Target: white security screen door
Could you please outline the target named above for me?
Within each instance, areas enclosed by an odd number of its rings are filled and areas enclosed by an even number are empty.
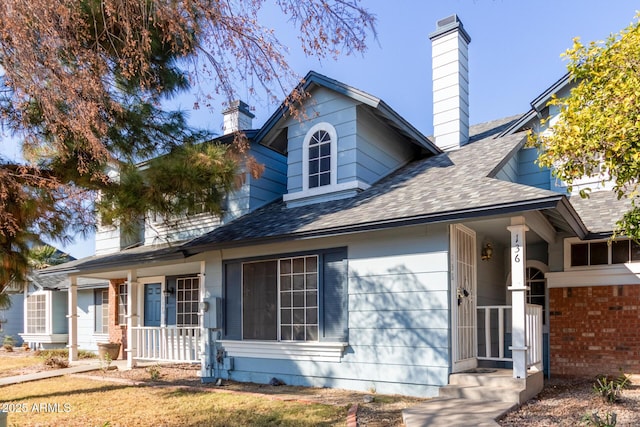
[[[452,333],[453,373],[475,368],[477,364],[477,335],[476,282],[476,236],[474,231],[462,225],[451,225],[451,252],[452,306]]]

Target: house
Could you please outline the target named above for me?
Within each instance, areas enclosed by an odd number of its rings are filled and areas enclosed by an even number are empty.
[[[527,130],[538,125],[541,117],[558,113],[545,105],[550,96],[568,90],[571,83],[565,77],[533,102],[526,114],[469,127],[467,47],[471,39],[456,15],[438,22],[436,31],[430,35],[433,45],[434,137],[424,136],[383,101],[367,93],[311,71],[300,85],[311,94],[306,106],[312,113],[306,121],[290,119],[284,106],[276,111],[259,130],[245,130],[267,171],[261,179],[250,181],[229,200],[242,206],[234,216],[219,221],[185,221],[202,226],[161,230],[148,223],[137,247],[125,248],[116,229],[106,231],[102,254],[47,269],[45,274],[69,276],[69,347],[72,360],[80,346],[79,279],[109,280],[109,336],[126,343],[126,356],[131,367],[139,360],[166,360],[200,363],[203,382],[219,378],[266,383],[275,377],[288,384],[341,388],[434,397],[450,381],[450,375],[484,366],[508,366],[515,381],[534,394],[542,387],[542,374],[565,375],[623,370],[638,371],[638,343],[633,334],[617,335],[634,328],[638,319],[637,244],[623,239],[607,245],[613,222],[623,207],[609,192],[594,193],[589,200],[570,197],[549,171],[535,166],[536,150],[526,147]],[[248,117],[239,103],[235,116],[224,122],[238,128]]]

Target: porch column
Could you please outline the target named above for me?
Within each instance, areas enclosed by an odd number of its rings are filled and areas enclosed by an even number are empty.
[[[68,354],[69,362],[74,362],[78,360],[78,330],[77,332],[78,325],[77,302],[77,276],[70,276],[70,284],[68,292]]]
[[[211,308],[206,307],[205,301],[206,297],[206,276],[205,272],[206,268],[206,261],[200,261],[199,286],[199,303],[200,301],[199,314],[200,340],[200,346],[199,350],[200,354],[201,372],[201,378],[206,378],[208,375],[208,362],[207,357],[209,342],[208,330],[205,326],[206,311]]]
[[[526,378],[527,374],[527,365],[526,326],[526,292],[527,290],[525,277],[526,271],[526,232],[528,228],[523,217],[515,217],[511,219],[511,226],[507,227],[511,234],[511,286],[507,289],[511,291],[512,311],[512,344],[510,348],[512,352],[513,368],[513,378]]]
[[[127,354],[127,366],[129,369],[135,367],[136,363],[133,357],[137,356],[137,339],[136,332],[132,328],[139,326],[138,303],[138,293],[137,270],[130,270],[127,275],[127,306],[128,310],[127,321],[127,349],[125,350]]]

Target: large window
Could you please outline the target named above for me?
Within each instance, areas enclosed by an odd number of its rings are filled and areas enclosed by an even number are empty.
[[[178,278],[176,283],[177,321],[177,326],[199,326],[199,321],[198,309],[199,303],[199,277],[186,277],[184,278]]]
[[[585,242],[575,243],[571,244],[570,255],[571,267],[582,266],[590,266],[616,264],[621,264],[636,261],[640,261],[640,245],[633,241],[626,239],[622,240],[616,240],[612,242],[605,241]]]
[[[32,294],[27,297],[27,319],[26,332],[30,334],[42,334],[46,333],[46,294]]]
[[[107,334],[109,331],[109,308],[108,289],[99,289],[94,291],[95,305],[95,333]]]
[[[127,294],[128,286],[125,282],[124,284],[118,284],[118,325],[127,325],[127,320],[126,318],[127,314]]]
[[[251,340],[318,341],[318,256],[302,256],[275,260],[244,263],[242,269],[243,339]]]

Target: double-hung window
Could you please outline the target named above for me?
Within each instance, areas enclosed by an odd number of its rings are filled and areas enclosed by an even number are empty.
[[[42,334],[46,333],[46,294],[42,293],[38,294],[32,294],[27,297],[27,314],[26,318],[27,322],[26,329],[26,333],[31,334]]]
[[[95,302],[95,332],[101,334],[105,334],[109,333],[109,308],[108,289],[97,289],[94,294]]]
[[[183,277],[177,279],[176,284],[177,322],[177,326],[199,326],[199,283],[200,281],[198,277]]]
[[[318,341],[318,257],[314,255],[244,263],[242,269],[243,339],[248,340],[311,341]]]

